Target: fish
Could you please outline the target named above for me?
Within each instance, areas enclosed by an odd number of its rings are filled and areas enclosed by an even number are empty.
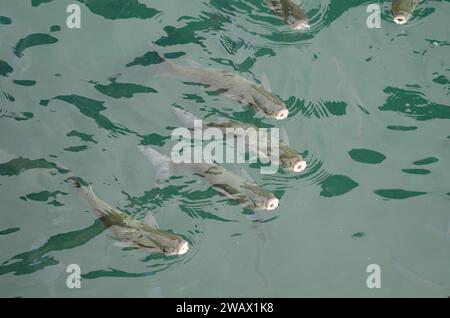
[[[170,158],[147,146],[138,145],[138,148],[147,160],[151,162],[154,167],[158,170],[157,174],[159,178],[167,179],[172,175],[179,175],[187,170],[204,179],[210,184],[213,189],[230,199],[238,201],[247,208],[265,210],[269,211],[274,210],[279,206],[279,201],[274,194],[258,186],[254,181],[236,174],[215,163],[175,163]]]
[[[175,64],[161,57],[164,67],[162,69],[163,73],[183,77],[204,85],[216,92],[239,103],[248,105],[257,112],[267,117],[274,118],[278,120],[287,119],[289,112],[284,102],[280,98],[264,88],[262,85],[251,81],[239,75],[224,70],[212,68],[205,68],[196,64],[192,66],[183,66]]]
[[[150,221],[146,224],[123,212],[110,206],[110,205],[97,197],[93,190],[91,185],[87,186],[83,185],[77,178],[71,177],[70,179],[74,185],[88,201],[95,212],[106,228],[110,229],[111,233],[121,242],[117,242],[116,246],[140,249],[150,253],[163,253],[169,256],[182,255],[188,252],[189,248],[189,243],[180,236],[159,229],[155,221]]]
[[[308,18],[301,6],[295,3],[291,0],[265,0],[266,5],[273,11],[281,18],[282,18],[289,27],[294,30],[305,30],[310,28],[310,26]]]
[[[392,0],[392,12],[393,18],[395,23],[402,25],[402,24],[406,24],[412,16],[413,13],[415,8],[419,1],[417,0]]]
[[[266,149],[258,149],[258,145],[249,143],[249,138],[245,138],[245,131],[248,129],[253,129],[258,130],[258,128],[251,124],[243,123],[232,120],[226,120],[228,121],[216,122],[206,122],[202,121],[203,125],[202,129],[213,128],[218,128],[225,134],[227,129],[233,129],[233,131],[237,133],[242,132],[242,134],[235,136],[239,137],[243,137],[246,143],[245,148],[249,150],[252,154],[258,154],[266,157],[270,156],[270,147],[271,143],[268,139],[268,147],[262,147]],[[281,167],[288,170],[298,173],[303,172],[307,167],[307,163],[299,153],[290,146],[287,134],[284,135],[279,143],[279,159]],[[182,123],[188,128],[194,128],[194,121],[201,121],[192,114],[179,108],[173,107],[174,112],[180,121]],[[269,134],[268,138],[270,138]]]

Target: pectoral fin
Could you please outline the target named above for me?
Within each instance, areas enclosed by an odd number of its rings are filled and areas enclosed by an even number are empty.
[[[118,241],[111,244],[115,247],[120,248],[137,248],[139,247],[135,244],[131,242],[128,242]]]
[[[145,216],[144,221],[144,223],[154,228],[159,229],[159,225],[158,225],[156,220],[154,216],[150,213],[149,213]]]
[[[150,161],[157,170],[157,180],[165,180],[169,179],[172,174],[172,163],[169,157],[168,157],[149,147],[143,146],[138,146],[138,148],[148,161]]]
[[[155,247],[153,248],[147,247],[143,249],[146,253],[152,254],[156,253],[160,253],[162,252],[160,248]]]
[[[268,78],[266,74],[264,72],[261,76],[261,84],[266,90],[270,92],[272,91],[270,83]]]
[[[280,129],[280,137],[283,142],[287,145],[290,146],[289,136],[288,135],[287,131],[284,127]]]
[[[239,196],[237,195],[239,192],[233,188],[230,187],[230,186],[222,184],[217,184],[211,186],[214,190],[224,195],[229,198],[234,200],[239,199]]]

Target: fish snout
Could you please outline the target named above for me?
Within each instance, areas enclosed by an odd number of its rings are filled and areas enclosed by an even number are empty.
[[[288,117],[289,113],[289,110],[287,109],[283,109],[279,110],[276,114],[276,116],[275,116],[277,120],[282,120]]]
[[[182,241],[178,247],[177,252],[176,254],[179,255],[183,255],[187,253],[189,249],[189,245],[187,241]]]
[[[270,211],[276,209],[279,205],[279,200],[276,198],[271,198],[273,199],[269,199],[266,204],[266,209]]]
[[[405,24],[408,22],[408,15],[404,13],[399,13],[394,16],[394,21],[395,23],[400,25]]]
[[[307,165],[306,161],[302,160],[300,161],[298,161],[293,164],[292,169],[295,172],[302,172],[306,169]]]
[[[306,30],[310,28],[308,21],[300,21],[292,25],[291,26],[292,29],[297,31]]]

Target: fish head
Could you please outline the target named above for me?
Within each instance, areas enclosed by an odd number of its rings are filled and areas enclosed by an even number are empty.
[[[188,242],[182,239],[180,239],[174,246],[168,247],[162,252],[165,252],[168,256],[177,255],[183,255],[188,252],[189,248],[189,246]]]
[[[142,233],[134,241],[141,247],[145,249],[152,250],[156,250],[170,256],[178,255],[182,255],[188,252],[189,248],[189,243],[179,236],[168,232],[152,228],[153,227],[144,227]]]
[[[417,0],[393,0],[392,3],[392,12],[393,18],[395,23],[402,25],[407,23],[411,17],[416,6],[418,2]]]
[[[393,13],[395,23],[400,25],[405,24],[408,22],[411,16],[411,15],[405,12],[398,12],[394,14]]]
[[[251,203],[252,208],[260,209],[269,211],[274,210],[279,206],[279,201],[274,194],[270,192],[263,189],[257,185],[249,182],[245,182],[245,183],[242,187],[244,194],[248,199]]]
[[[307,165],[306,161],[304,160],[302,156],[288,146],[281,143],[279,148],[280,154],[280,159],[281,165],[282,167],[297,173],[302,172],[306,169]]]
[[[298,18],[294,17],[296,16],[290,15],[286,20],[287,25],[293,30],[299,31],[306,30],[310,28],[310,25],[308,20],[303,18],[304,17]]]
[[[306,169],[307,165],[307,163],[300,157],[302,156],[297,156],[295,157],[286,157],[288,158],[281,157],[280,160],[282,164],[283,167],[287,169],[297,173],[302,172]]]
[[[252,85],[253,89],[252,95],[253,99],[251,106],[257,111],[263,113],[267,116],[276,118],[278,120],[282,120],[288,117],[289,111],[286,106],[284,102],[279,98],[265,89],[261,86],[257,85]]]

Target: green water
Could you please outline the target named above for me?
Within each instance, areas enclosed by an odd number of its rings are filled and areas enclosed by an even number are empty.
[[[450,1],[420,1],[412,20],[403,27],[394,24],[390,15],[390,1],[334,0],[303,0],[303,5],[312,23],[309,32],[292,32],[259,1],[191,0],[79,0],[1,0],[0,11],[0,297],[92,297],[99,296],[132,297],[264,296],[268,297],[341,296],[383,297],[425,296],[444,297],[450,296],[450,59]],[[234,202],[227,200],[193,175],[176,179],[158,189],[156,185],[156,172],[135,147],[142,143],[167,153],[170,149],[170,133],[179,123],[170,108],[174,103],[202,118],[213,113],[260,125],[284,126],[290,137],[291,145],[305,156],[309,168],[301,175],[287,172],[262,176],[255,167],[245,167],[255,180],[280,198],[278,210],[258,213],[257,221]],[[154,49],[182,65],[189,59],[204,65],[231,71],[258,82],[266,75],[273,91],[285,101],[291,115],[284,122],[266,119],[230,100],[206,92],[201,86],[185,85],[181,79],[160,76]],[[59,162],[93,185],[98,196],[112,205],[140,219],[153,212],[161,228],[180,234],[190,243],[190,252],[178,258],[113,247],[114,238],[97,220],[86,201],[66,182],[67,174]],[[78,264],[83,272],[80,290],[66,287],[66,265]],[[367,4],[378,3],[382,10],[381,29],[366,28]],[[81,29],[68,29],[66,8],[71,2],[81,6]],[[371,289],[366,286],[368,264],[378,264],[381,269],[381,289]]]

